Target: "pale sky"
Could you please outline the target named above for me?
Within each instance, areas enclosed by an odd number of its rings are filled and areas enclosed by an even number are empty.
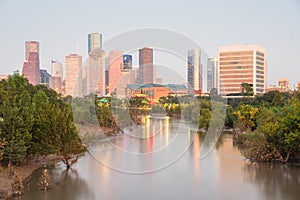
[[[147,27],[153,27],[172,30],[187,36],[198,43],[206,50],[209,57],[216,57],[219,46],[238,44],[257,44],[266,48],[268,67],[268,84],[276,84],[279,77],[286,77],[294,84],[300,81],[300,65],[298,60],[300,53],[300,0],[211,0],[207,1],[201,0],[180,1],[170,0],[153,0],[149,1],[135,0],[116,1],[86,0],[54,0],[50,1],[36,0],[0,0],[0,74],[10,74],[15,70],[21,71],[24,59],[26,40],[36,40],[40,42],[40,54],[41,68],[50,70],[50,61],[54,59],[64,63],[64,56],[70,53],[76,53],[77,44],[79,48],[79,54],[86,58],[87,54],[87,34],[91,32],[102,32],[104,41],[126,31]]]

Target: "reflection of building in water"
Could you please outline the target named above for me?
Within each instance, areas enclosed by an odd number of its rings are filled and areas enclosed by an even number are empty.
[[[216,144],[215,150],[214,151],[217,156],[214,157],[216,167],[218,168],[219,174],[217,177],[220,179],[220,182],[224,182],[223,184],[229,180],[235,181],[233,180],[238,179],[243,176],[243,175],[241,171],[239,171],[235,170],[236,166],[240,166],[243,165],[244,161],[238,148],[233,145],[233,141],[232,138],[223,136],[222,138],[219,139],[218,143],[221,139],[222,143],[220,144]]]
[[[167,84],[166,85],[160,84],[152,84],[136,85],[132,85],[128,84],[126,90],[126,97],[130,98],[131,97],[144,97],[148,99],[148,100],[152,102],[156,102],[162,97],[170,95],[176,95],[176,96],[180,95],[184,95],[188,94],[188,91],[185,85]]]
[[[169,144],[170,130],[170,123],[169,118],[159,119],[153,119],[148,116],[144,116],[142,119],[143,126],[142,127],[142,132],[141,130],[142,135],[139,137],[146,139],[146,143],[144,145],[148,146],[147,147],[147,152],[151,152],[157,150],[157,148],[161,148]],[[160,142],[164,141],[163,142],[163,143]],[[160,146],[155,146],[158,145]]]

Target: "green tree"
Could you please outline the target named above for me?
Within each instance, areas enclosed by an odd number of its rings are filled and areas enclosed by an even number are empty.
[[[4,150],[3,152],[5,144],[5,140],[1,138],[0,139],[0,163],[2,161],[3,157],[3,156]]]
[[[203,108],[203,110],[202,108],[200,112],[199,125],[198,124],[199,128],[205,128],[203,129],[207,130],[210,124],[211,118],[211,111],[209,109],[205,108]]]
[[[67,106],[64,110],[56,110],[56,114],[57,118],[56,124],[59,135],[59,143],[57,149],[57,154],[61,159],[64,164],[65,164],[67,168],[70,168],[72,164],[76,163],[79,157],[83,155],[86,150],[79,137],[73,118],[71,110],[71,106]]]
[[[251,85],[251,84],[243,82],[241,85],[241,92],[243,96],[253,96],[254,94],[253,89]]]
[[[288,162],[291,156],[299,155],[300,151],[300,104],[297,99],[293,99],[291,103],[286,105],[281,108],[275,107],[267,109],[263,109],[257,119],[258,123],[258,130],[265,135],[267,142],[273,146],[276,150],[276,153],[280,155],[280,160],[284,162]]]
[[[0,117],[2,118],[0,122],[0,128],[1,132],[0,138],[5,138],[6,144],[4,150],[3,158],[6,163],[11,162],[14,164],[20,164],[24,160],[27,155],[27,151],[29,147],[31,139],[31,133],[30,133],[33,123],[33,115],[31,102],[31,98],[26,88],[28,84],[28,80],[22,77],[17,74],[14,74],[8,78],[7,83],[3,85],[4,89],[2,89],[0,108]]]
[[[54,154],[56,150],[57,142],[57,130],[55,130],[56,124],[55,117],[55,110],[60,108],[52,104],[50,104],[49,99],[45,92],[40,90],[34,94],[33,99],[33,103],[34,121],[31,132],[32,134],[31,146],[29,150],[30,153],[36,155],[38,160],[39,156],[46,156],[50,154]]]
[[[250,105],[248,105],[242,104],[237,111],[233,113],[237,120],[235,125],[236,131],[238,134],[241,133],[245,133],[255,129],[256,127],[256,118],[255,118],[258,111],[258,108],[256,108]]]

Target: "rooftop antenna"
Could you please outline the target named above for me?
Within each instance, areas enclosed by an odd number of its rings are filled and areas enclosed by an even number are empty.
[[[76,48],[76,53],[79,54],[79,45],[77,41]]]

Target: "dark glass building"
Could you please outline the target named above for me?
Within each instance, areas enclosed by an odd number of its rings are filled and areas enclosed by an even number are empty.
[[[132,55],[125,55],[127,54],[123,55],[123,70],[131,70],[132,68]]]
[[[40,73],[40,84],[43,85],[44,85],[49,88],[49,81],[51,77],[51,75],[46,71],[48,70],[42,70],[41,68]]]

